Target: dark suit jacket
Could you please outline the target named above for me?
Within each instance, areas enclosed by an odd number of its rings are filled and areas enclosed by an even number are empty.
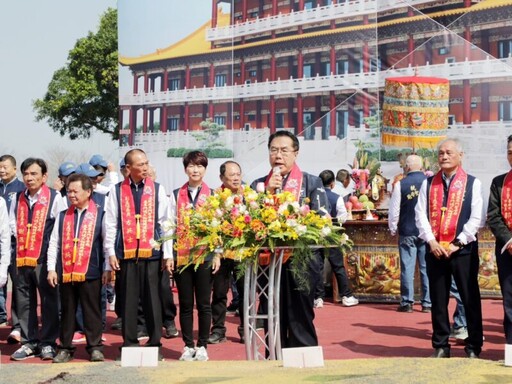
[[[506,174],[502,174],[494,178],[491,184],[488,208],[487,217],[487,223],[496,239],[496,245],[495,249],[496,255],[500,255],[503,247],[512,237],[512,233],[506,225],[501,210],[501,197],[503,184]]]

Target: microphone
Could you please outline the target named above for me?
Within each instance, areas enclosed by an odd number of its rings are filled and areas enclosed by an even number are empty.
[[[274,175],[275,174],[279,174],[280,175],[281,173],[280,168],[279,166],[275,166],[272,171]],[[281,188],[276,188],[274,193],[277,194],[281,193]]]

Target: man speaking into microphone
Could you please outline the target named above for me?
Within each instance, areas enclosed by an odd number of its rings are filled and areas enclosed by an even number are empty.
[[[329,204],[320,178],[301,171],[296,164],[296,160],[299,150],[299,142],[296,136],[288,131],[283,130],[273,133],[269,138],[268,144],[269,154],[269,162],[272,169],[269,174],[254,181],[250,186],[255,190],[258,183],[264,183],[266,191],[276,194],[282,191],[287,191],[294,194],[300,204],[305,204],[304,199],[308,198],[308,204],[312,210],[322,213],[329,212]],[[281,279],[280,316],[281,336],[281,348],[286,348],[310,346],[318,346],[318,339],[313,322],[314,318],[314,289],[318,280],[322,278],[320,265],[321,257],[317,249],[309,267],[310,275],[309,289],[299,288],[290,268],[290,259],[283,264]]]

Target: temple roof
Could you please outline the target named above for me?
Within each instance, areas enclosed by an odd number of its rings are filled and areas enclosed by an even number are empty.
[[[163,60],[204,54],[209,53],[217,53],[242,49],[264,45],[271,43],[273,44],[287,41],[353,31],[371,29],[377,26],[381,27],[403,23],[408,23],[418,20],[460,14],[494,8],[508,5],[512,5],[512,0],[487,0],[474,5],[470,8],[461,8],[427,14],[421,14],[411,17],[404,17],[386,21],[375,24],[370,24],[337,28],[290,36],[282,37],[234,46],[230,46],[218,48],[212,48],[211,43],[205,39],[207,29],[211,26],[211,21],[206,22],[194,32],[177,42],[165,48],[158,49],[154,52],[136,57],[119,56],[119,62],[123,65],[128,66],[159,61]],[[219,8],[217,27],[221,27],[228,26],[230,22],[230,14],[224,14]]]

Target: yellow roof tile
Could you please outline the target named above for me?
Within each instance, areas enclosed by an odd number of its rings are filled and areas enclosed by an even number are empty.
[[[211,48],[211,44],[205,39],[206,33],[206,29],[211,25],[211,21],[207,22],[194,32],[181,40],[165,48],[156,50],[155,52],[137,57],[131,57],[119,56],[119,62],[123,65],[127,66],[175,58],[191,56],[209,53],[213,53],[237,50],[264,45],[307,38],[360,30],[375,29],[378,24],[379,27],[412,22],[428,18],[432,18],[449,15],[463,14],[474,11],[493,8],[512,4],[512,0],[488,0],[477,4],[469,8],[462,8],[432,13],[427,15],[421,14],[411,17],[406,17],[373,24],[345,27],[316,32],[277,38],[270,40],[264,40],[237,46],[231,46],[219,48]],[[229,25],[230,19],[230,14],[223,14],[219,8],[218,19],[218,26],[224,26]]]

